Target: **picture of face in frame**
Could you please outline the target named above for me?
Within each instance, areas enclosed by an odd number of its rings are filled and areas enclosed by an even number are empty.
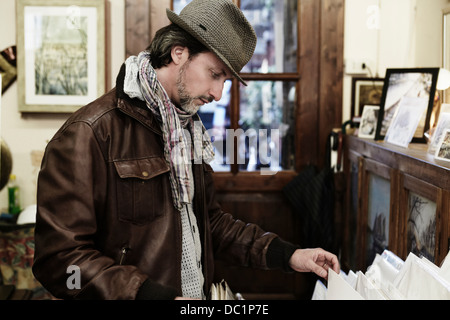
[[[358,137],[363,138],[368,138],[372,139],[376,136],[375,135],[377,124],[378,114],[379,110],[379,106],[375,106],[366,105],[364,108],[361,118],[361,122],[359,127],[358,136]]]
[[[375,140],[384,140],[392,120],[403,97],[422,98],[427,100],[427,108],[422,116],[413,138],[412,142],[426,143],[425,133],[428,131],[431,116],[439,71],[439,68],[417,68],[397,69],[394,68],[386,70],[386,74],[381,101]]]

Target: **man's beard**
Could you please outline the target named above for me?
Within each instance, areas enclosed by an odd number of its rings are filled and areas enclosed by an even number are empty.
[[[201,99],[209,101],[207,102],[212,102],[213,98],[209,96],[201,96],[193,97],[187,92],[185,84],[185,73],[188,66],[190,62],[190,59],[184,63],[179,72],[179,75],[176,84],[180,101],[180,108],[189,114],[194,115],[199,109],[201,105],[196,104],[194,100]]]

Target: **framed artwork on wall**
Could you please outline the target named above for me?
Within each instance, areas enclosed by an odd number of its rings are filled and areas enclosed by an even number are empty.
[[[421,117],[412,139],[413,142],[426,142],[425,133],[428,131],[431,114],[432,113],[437,81],[439,72],[439,68],[411,68],[409,69],[387,69],[383,87],[383,91],[381,99],[379,115],[375,139],[380,141],[384,139],[403,98],[414,98],[421,99],[426,106],[425,111]]]
[[[380,78],[369,78],[353,77],[352,80],[352,100],[351,117],[358,117],[362,115],[365,105],[371,105],[378,106],[380,105],[384,82],[384,79]]]
[[[105,0],[80,0],[74,3],[60,0],[17,0],[17,23],[18,89],[19,111],[24,112],[33,112],[70,113],[94,100],[105,92]]]

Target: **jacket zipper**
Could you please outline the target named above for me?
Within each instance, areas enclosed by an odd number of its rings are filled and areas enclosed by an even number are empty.
[[[131,248],[126,247],[122,247],[121,252],[121,256],[119,261],[119,265],[122,265],[124,261],[126,255],[130,249]]]

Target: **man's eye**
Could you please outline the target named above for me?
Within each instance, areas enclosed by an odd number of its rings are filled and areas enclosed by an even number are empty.
[[[221,76],[217,73],[213,72],[211,73],[212,77],[212,78],[217,79]]]

